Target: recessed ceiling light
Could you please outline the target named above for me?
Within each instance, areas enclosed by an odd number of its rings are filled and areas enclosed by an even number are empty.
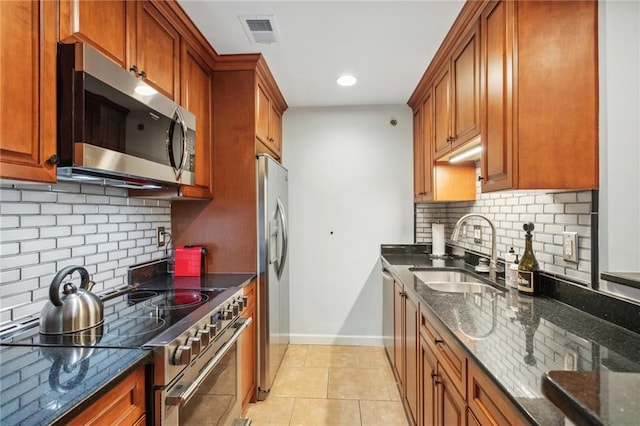
[[[354,76],[350,75],[342,75],[337,79],[337,83],[341,86],[352,86],[356,84],[357,80]]]

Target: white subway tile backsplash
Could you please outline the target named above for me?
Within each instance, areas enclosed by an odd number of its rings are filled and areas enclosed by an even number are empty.
[[[0,215],[13,215],[36,214],[40,214],[40,205],[35,203],[8,203],[3,201],[0,205]]]
[[[67,248],[55,250],[45,251],[40,252],[40,261],[45,262],[55,261],[71,257],[71,249]]]
[[[75,257],[79,257],[94,254],[97,252],[97,246],[95,245],[91,245],[83,244],[85,245],[74,247],[72,249],[72,256]],[[90,262],[86,262],[86,258],[84,263],[88,263]]]
[[[66,215],[72,213],[72,206],[68,204],[41,204],[41,214],[47,214]]]
[[[84,264],[87,265],[98,265],[109,260],[111,260],[110,257],[111,257],[111,253],[98,253],[98,254],[91,256],[85,256],[84,260]]]
[[[6,229],[0,231],[0,241],[6,242],[9,241],[19,241],[38,238],[38,229],[34,228],[29,228],[25,229],[20,228],[16,229]]]
[[[590,230],[591,191],[552,193],[517,191],[506,191],[488,194],[481,194],[478,184],[476,201],[460,203],[428,203],[416,205],[416,223],[415,232],[416,242],[431,242],[431,223],[439,222],[447,224],[445,235],[449,236],[457,219],[465,214],[473,212],[484,214],[495,222],[497,229],[497,249],[501,257],[512,246],[518,253],[522,253],[524,246],[524,232],[521,226],[526,222],[532,221],[536,226],[534,233],[534,251],[542,270],[569,277],[590,284],[591,228]],[[579,232],[579,264],[565,262],[562,258],[562,231]],[[468,224],[480,224],[483,228],[481,245],[476,244],[471,236],[460,238],[456,245],[490,255],[491,238],[486,222],[477,220],[470,220]]]
[[[77,246],[84,245],[85,241],[83,236],[73,236],[71,237],[66,237],[58,238],[58,247],[60,248],[69,247],[73,247]]]
[[[98,211],[98,206],[94,205],[78,204],[77,205],[73,205],[72,208],[73,214],[81,215],[82,214],[88,214],[86,215],[96,214]]]
[[[82,194],[62,193],[58,194],[58,203],[77,204],[84,204],[86,200],[86,195]]]
[[[20,253],[20,244],[17,242],[13,242],[9,243],[0,243],[0,256],[7,256],[14,255]]]
[[[39,259],[38,253],[27,253],[25,254],[20,254],[12,256],[3,256],[0,260],[0,269],[4,270],[17,268],[29,265],[34,265],[38,263]]]
[[[96,283],[95,291],[103,291],[126,285],[128,267],[146,259],[159,259],[165,256],[164,248],[157,248],[155,238],[155,227],[163,226],[171,233],[171,204],[168,200],[128,199],[126,189],[66,183],[52,185],[40,184],[18,184],[1,181],[0,197],[1,201],[0,222],[0,324],[39,314],[48,297],[48,289],[53,278],[60,269],[72,265],[84,266]],[[135,249],[134,255],[128,252]]]
[[[45,250],[56,249],[56,239],[39,239],[37,240],[24,241],[20,243],[20,252],[23,253],[33,252],[37,252]]]
[[[43,263],[22,268],[21,271],[21,278],[24,279],[30,278],[39,277],[46,274],[53,274],[56,270],[56,264],[52,262],[48,263]],[[34,255],[37,256],[37,254]]]
[[[2,216],[0,222],[0,229],[11,228],[18,228],[20,225],[20,217],[18,216]]]

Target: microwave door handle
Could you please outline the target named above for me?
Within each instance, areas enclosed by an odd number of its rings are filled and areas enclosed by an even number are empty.
[[[171,166],[174,171],[177,180],[179,181],[185,167],[188,154],[188,134],[186,124],[178,107],[176,110],[170,124],[167,134],[166,144],[168,157]],[[182,143],[183,147],[181,159],[179,165],[176,163],[175,154],[172,143],[174,134],[176,130],[176,124],[179,124],[182,131]]]

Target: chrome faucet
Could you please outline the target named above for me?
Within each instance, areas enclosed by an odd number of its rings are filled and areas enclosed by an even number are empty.
[[[460,232],[461,226],[464,222],[471,217],[475,217],[480,218],[486,220],[489,224],[491,229],[492,235],[491,255],[490,268],[490,279],[494,281],[496,280],[497,262],[496,237],[496,229],[494,223],[487,217],[483,215],[475,213],[470,213],[460,218],[455,225],[451,238],[452,241],[458,241],[459,236]]]

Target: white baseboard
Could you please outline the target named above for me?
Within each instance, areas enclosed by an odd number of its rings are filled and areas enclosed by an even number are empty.
[[[300,334],[290,334],[290,344],[306,344],[331,345],[354,346],[371,346],[382,347],[383,343],[382,336],[371,336],[349,335],[322,335]]]

